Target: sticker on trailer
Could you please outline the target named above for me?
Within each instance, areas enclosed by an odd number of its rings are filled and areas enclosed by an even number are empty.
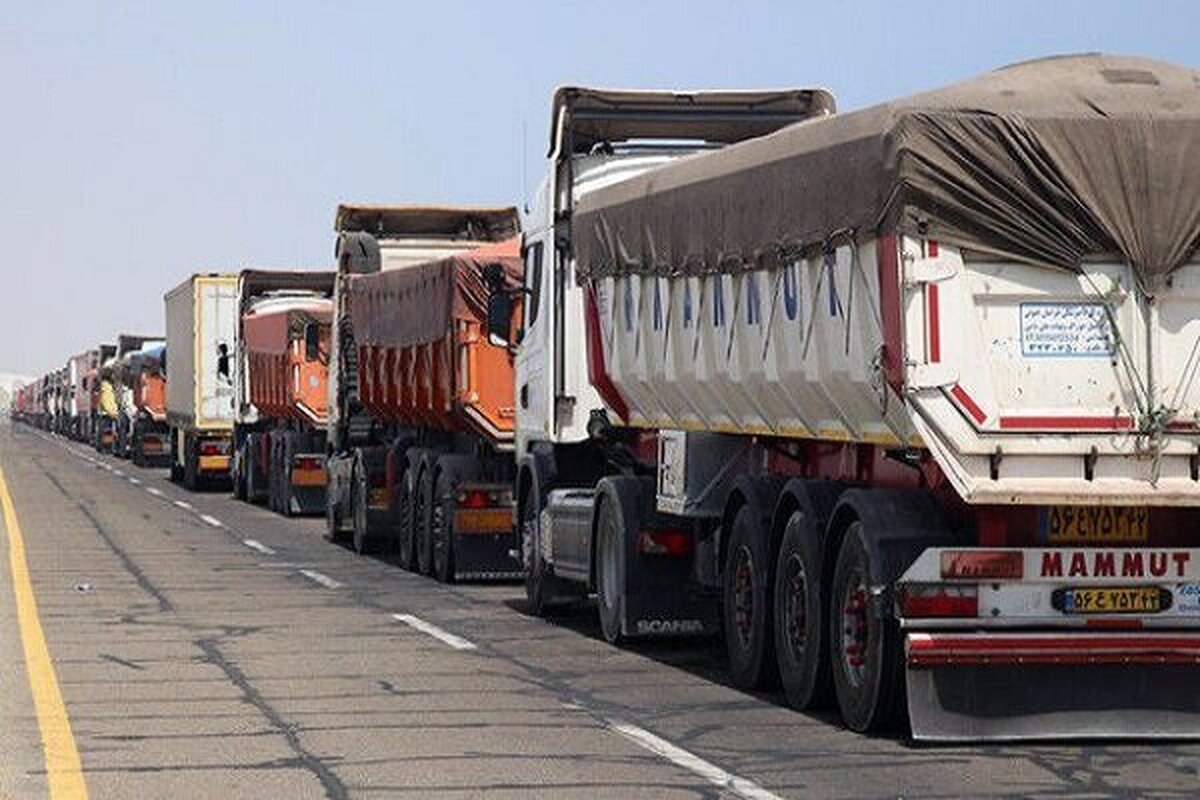
[[[1028,302],[1020,304],[1021,348],[1025,357],[1111,357],[1115,351],[1108,312],[1103,303],[1077,303]]]

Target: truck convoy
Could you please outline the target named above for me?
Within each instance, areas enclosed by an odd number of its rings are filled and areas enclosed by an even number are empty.
[[[237,274],[200,273],[189,277],[164,296],[167,335],[166,406],[171,458],[171,478],[191,490],[212,481],[229,479],[234,417],[234,365],[238,316]]]
[[[402,565],[446,580],[520,572],[531,610],[540,615],[594,593],[604,637],[720,634],[737,687],[780,685],[795,709],[834,706],[848,728],[866,733],[907,721],[917,740],[1200,736],[1200,700],[1193,688],[1200,650],[1200,290],[1200,72],[1142,59],[1085,54],[1017,64],[950,87],[840,115],[826,90],[682,93],[560,88],[552,103],[549,172],[519,226],[514,209],[339,206],[334,284],[282,285],[229,275],[196,275],[168,295],[167,407],[174,475],[189,484],[227,470],[236,434],[235,492],[292,511],[310,508],[296,487],[327,474],[326,517],[331,537],[350,532],[355,550],[394,543]],[[13,413],[35,425],[54,426],[64,382],[52,375],[18,391]],[[326,459],[319,460],[321,367],[328,365]]]
[[[511,495],[513,412],[512,356],[505,347],[490,344],[484,330],[489,281],[514,290],[520,279],[517,211],[513,208],[463,208],[340,206],[336,218],[338,268],[334,318],[335,341],[330,386],[328,527],[333,538],[349,528],[357,552],[384,542],[396,544],[403,566],[449,581],[457,578],[510,576],[518,573],[511,521]]]
[[[233,456],[231,475],[235,497],[257,503],[266,502],[270,508],[284,514],[325,514],[327,389],[334,273],[245,270],[238,277],[237,306],[240,327],[234,384],[236,414],[233,429]]]

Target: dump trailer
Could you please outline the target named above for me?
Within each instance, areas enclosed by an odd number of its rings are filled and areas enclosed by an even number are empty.
[[[230,467],[234,418],[234,365],[237,343],[237,273],[202,273],[193,275],[165,295],[167,338],[166,405],[170,442],[172,480],[181,481],[190,490],[209,482],[228,480]]]
[[[811,120],[601,188],[580,197],[569,221],[574,270],[566,301],[583,308],[589,382],[599,395],[588,447],[540,446],[531,432],[519,482],[534,598],[594,588],[605,636],[701,628],[703,615],[680,599],[715,594],[733,679],[742,688],[781,678],[788,700],[799,709],[834,702],[852,730],[875,731],[907,715],[915,738],[1200,737],[1200,557],[1196,531],[1200,522],[1200,390],[1195,381],[1200,338],[1200,94],[1200,72],[1148,60],[1091,55],[1024,62],[957,85],[856,112]]]
[[[160,341],[149,341],[140,348],[125,355],[122,359],[122,377],[123,389],[128,391],[132,410],[128,415],[128,427],[126,451],[135,465],[143,467],[168,467],[170,463],[170,440],[166,414],[166,345]]]
[[[164,346],[163,337],[128,334],[120,334],[118,338],[115,359],[114,373],[118,412],[113,453],[120,458],[129,459],[133,457],[136,434],[141,432],[135,430],[144,410],[137,400],[142,388],[140,372],[147,364],[146,358],[136,357],[146,349],[156,350]],[[166,441],[157,433],[152,433],[152,439]],[[161,390],[162,386],[156,381],[153,389]]]
[[[80,441],[87,441],[88,418],[91,412],[91,400],[87,384],[88,376],[98,366],[99,350],[91,349],[71,357],[67,363],[68,377],[68,411],[69,419],[65,433],[73,439]]]
[[[239,276],[238,291],[240,326],[235,382],[237,416],[234,427],[233,492],[238,498],[267,505],[281,514],[324,514],[326,482],[325,455],[328,393],[327,387],[334,280],[333,272],[244,270]]]
[[[520,271],[515,262],[518,223],[515,208],[364,207],[341,206],[336,217],[338,267],[330,389],[328,524],[330,535],[337,538],[349,527],[357,552],[382,543],[398,547],[403,565],[445,580],[507,576],[515,573],[511,525],[512,372],[508,350],[488,344],[481,327],[486,306],[485,278],[507,282]]]

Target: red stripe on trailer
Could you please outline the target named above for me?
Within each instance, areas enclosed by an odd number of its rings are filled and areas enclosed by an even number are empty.
[[[602,336],[597,302],[594,287],[589,285],[585,291],[585,333],[587,345],[587,361],[589,381],[596,390],[606,405],[616,413],[622,422],[628,422],[628,406],[608,375],[604,359]]]
[[[908,635],[906,642],[907,662],[910,667],[960,666],[1010,664],[1030,665],[1043,664],[1095,664],[1200,663],[1200,634],[1122,635],[1082,633],[1061,635],[1011,634],[994,633],[972,634],[912,633]]]
[[[929,258],[937,258],[939,253],[939,245],[937,240],[928,240],[926,244],[926,256]]]
[[[926,311],[929,332],[928,357],[930,363],[936,363],[940,362],[941,353],[940,348],[940,307],[939,288],[936,283],[927,283],[925,292],[926,302]]]
[[[876,244],[876,257],[880,291],[880,315],[882,323],[883,347],[882,360],[886,379],[891,388],[899,394],[903,392],[904,374],[903,357],[899,257],[897,236],[891,233],[880,236]]]
[[[982,409],[966,391],[960,384],[954,384],[949,391],[951,395],[970,416],[974,419],[977,424],[981,424],[986,421],[987,415]]]
[[[999,421],[1000,429],[1019,430],[1054,429],[1081,430],[1091,429],[1114,430],[1127,430],[1133,428],[1133,419],[1128,416],[1002,416]]]

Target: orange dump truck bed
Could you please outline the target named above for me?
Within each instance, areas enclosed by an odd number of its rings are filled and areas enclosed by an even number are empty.
[[[496,443],[511,442],[515,420],[513,356],[506,347],[491,345],[486,334],[486,270],[498,265],[509,288],[520,286],[522,271],[518,239],[514,239],[407,268],[349,278],[349,312],[358,348],[360,402],[381,419],[449,431],[472,431]]]
[[[244,314],[242,328],[249,366],[249,400],[265,416],[283,419],[294,419],[318,426],[326,425],[327,418],[327,387],[332,301],[326,298],[308,297],[275,301]]]

